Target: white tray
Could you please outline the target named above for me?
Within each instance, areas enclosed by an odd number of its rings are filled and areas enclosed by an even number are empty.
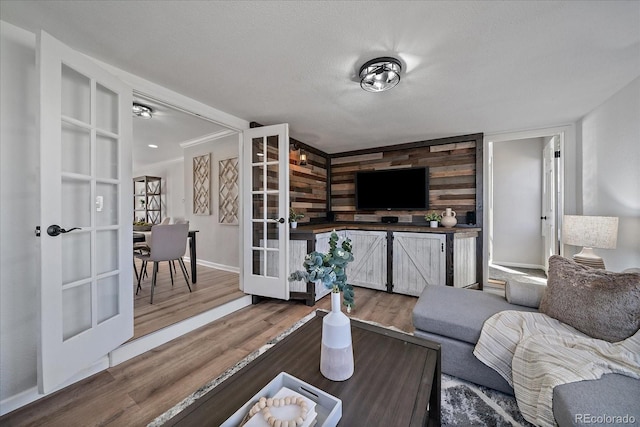
[[[316,403],[317,422],[316,427],[336,427],[342,415],[342,404],[341,400],[282,371],[270,382],[257,393],[253,397],[221,425],[221,427],[237,427],[251,408],[252,405],[262,396],[269,397],[275,395],[282,387],[286,387],[310,399]]]

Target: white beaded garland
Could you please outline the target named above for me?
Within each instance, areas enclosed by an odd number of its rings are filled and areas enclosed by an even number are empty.
[[[288,396],[283,398],[269,398],[261,397],[256,404],[254,404],[249,413],[249,417],[251,417],[260,412],[261,412],[264,419],[269,425],[271,427],[297,427],[302,426],[307,417],[308,411],[308,406],[306,402],[303,398],[295,396]],[[273,416],[270,411],[269,407],[282,407],[290,405],[296,405],[300,407],[300,415],[290,420],[281,420]]]

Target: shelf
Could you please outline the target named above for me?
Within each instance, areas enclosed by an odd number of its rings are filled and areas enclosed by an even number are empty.
[[[161,181],[161,177],[145,176],[133,178],[134,206],[139,204],[140,199],[146,201],[143,207],[137,208],[134,207],[134,221],[141,219],[152,224],[158,224],[162,219],[161,207],[162,200]],[[160,206],[159,208],[147,208],[150,206]]]

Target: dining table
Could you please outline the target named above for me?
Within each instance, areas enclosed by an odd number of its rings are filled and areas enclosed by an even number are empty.
[[[196,246],[196,234],[200,230],[189,230],[188,234],[189,254],[190,258],[191,280],[194,285],[197,281],[197,269]],[[146,235],[143,233],[133,231],[133,243],[138,243],[146,241]]]

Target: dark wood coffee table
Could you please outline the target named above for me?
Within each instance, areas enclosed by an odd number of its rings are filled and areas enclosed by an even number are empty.
[[[249,364],[168,421],[165,425],[188,426],[218,426],[233,414],[282,371],[286,372],[342,400],[342,416],[339,426],[440,426],[441,357],[439,344],[387,329],[352,320],[355,372],[349,380],[342,382],[334,382],[323,377],[319,370],[321,334],[323,312],[317,312],[315,317]]]

